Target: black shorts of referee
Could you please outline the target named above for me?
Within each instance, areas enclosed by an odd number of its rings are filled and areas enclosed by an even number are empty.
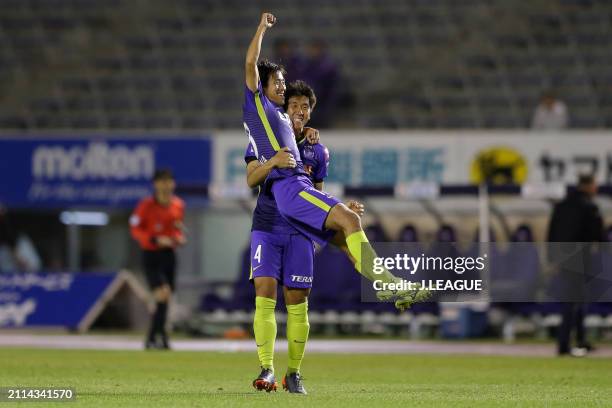
[[[174,249],[166,248],[168,249],[152,250],[147,250],[143,251],[143,260],[145,275],[150,288],[154,290],[163,286],[164,285],[169,285],[172,291],[174,291],[175,285],[176,256]]]

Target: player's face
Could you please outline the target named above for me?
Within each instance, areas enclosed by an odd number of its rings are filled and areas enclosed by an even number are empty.
[[[176,186],[175,181],[171,178],[162,178],[154,182],[154,187],[155,193],[158,198],[166,199],[171,196],[174,192]]]
[[[310,119],[311,111],[309,100],[307,96],[292,96],[289,100],[287,106],[287,113],[293,125],[293,128],[301,131],[306,125]]]
[[[284,105],[284,96],[286,88],[284,78],[282,72],[277,71],[269,76],[267,87],[264,90],[267,98],[277,105]]]

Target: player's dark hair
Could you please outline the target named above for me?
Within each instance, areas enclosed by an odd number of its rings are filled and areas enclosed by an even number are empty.
[[[595,178],[594,175],[590,174],[583,174],[579,176],[578,181],[578,187],[586,187],[591,185],[595,182]]]
[[[284,76],[287,74],[285,69],[282,65],[274,63],[266,59],[265,59],[258,62],[257,67],[260,80],[263,88],[267,86],[270,75],[274,74],[275,72],[280,71]]]
[[[296,97],[305,96],[308,98],[311,110],[315,107],[317,99],[313,89],[308,84],[301,80],[296,80],[288,85],[285,94],[285,101],[284,108],[286,112],[287,110],[290,97]]]
[[[174,178],[173,174],[171,170],[166,168],[162,168],[160,169],[156,169],[153,176],[153,180],[154,182],[160,180],[169,179],[173,180]]]
[[[550,88],[543,91],[541,95],[541,99],[556,99],[557,97],[557,95],[554,89]]]

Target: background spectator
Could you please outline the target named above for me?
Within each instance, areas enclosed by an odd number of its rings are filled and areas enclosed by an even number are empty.
[[[321,40],[315,40],[310,42],[307,48],[307,57],[304,67],[302,79],[313,88],[317,96],[316,116],[314,114],[310,125],[317,128],[326,128],[331,126],[332,116],[338,101],[338,89],[340,77],[338,66],[328,53],[326,43]]]
[[[567,301],[561,304],[562,321],[558,333],[558,355],[572,354],[578,356],[586,354],[593,347],[587,342],[584,324],[585,311],[583,302],[568,302],[568,300],[578,300],[585,297],[584,289],[585,279],[591,266],[588,261],[591,253],[588,243],[601,241],[604,235],[602,218],[597,204],[593,201],[598,189],[595,179],[592,175],[585,175],[580,177],[577,190],[571,193],[563,200],[555,205],[549,226],[548,237],[549,242],[563,242],[577,245],[578,249],[575,254],[566,259],[566,255],[561,250],[552,261],[561,261],[559,275],[564,281],[565,293],[560,295]],[[570,346],[571,332],[575,329],[577,346],[574,350]]]
[[[0,272],[35,272],[40,270],[42,266],[41,259],[31,239],[25,233],[19,232],[14,228],[12,224],[5,208],[0,205]]]
[[[274,57],[273,61],[284,66],[287,72],[285,79],[287,84],[299,79],[303,79],[304,58],[298,53],[297,46],[294,41],[285,38],[281,38],[274,42]]]
[[[567,107],[565,103],[556,97],[555,93],[548,91],[543,94],[533,116],[531,126],[533,129],[544,130],[560,130],[567,129],[569,120]]]

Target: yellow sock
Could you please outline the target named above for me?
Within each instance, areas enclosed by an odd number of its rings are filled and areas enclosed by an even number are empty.
[[[255,301],[256,306],[253,326],[258,354],[261,366],[265,368],[273,369],[273,363],[275,340],[277,332],[277,328],[275,316],[275,312],[276,300],[264,297],[256,296]]]
[[[373,261],[377,256],[368,239],[363,230],[350,234],[346,239],[346,242],[350,253],[356,261],[355,267],[359,273],[371,281],[378,280],[385,282],[393,282],[397,280],[392,274],[385,269],[382,274],[374,274],[372,270],[373,268]]]
[[[308,323],[308,301],[295,305],[287,305],[287,341],[289,344],[289,356],[288,373],[292,373],[299,372],[304,358],[304,351],[306,348],[306,343],[308,340],[308,333],[310,330],[310,323]]]
[[[299,372],[301,364],[303,359],[306,343],[308,339],[309,329],[309,324],[307,311],[308,309],[308,303],[306,302],[295,305],[287,305],[287,329],[288,351],[289,358],[288,365],[288,373]]]

